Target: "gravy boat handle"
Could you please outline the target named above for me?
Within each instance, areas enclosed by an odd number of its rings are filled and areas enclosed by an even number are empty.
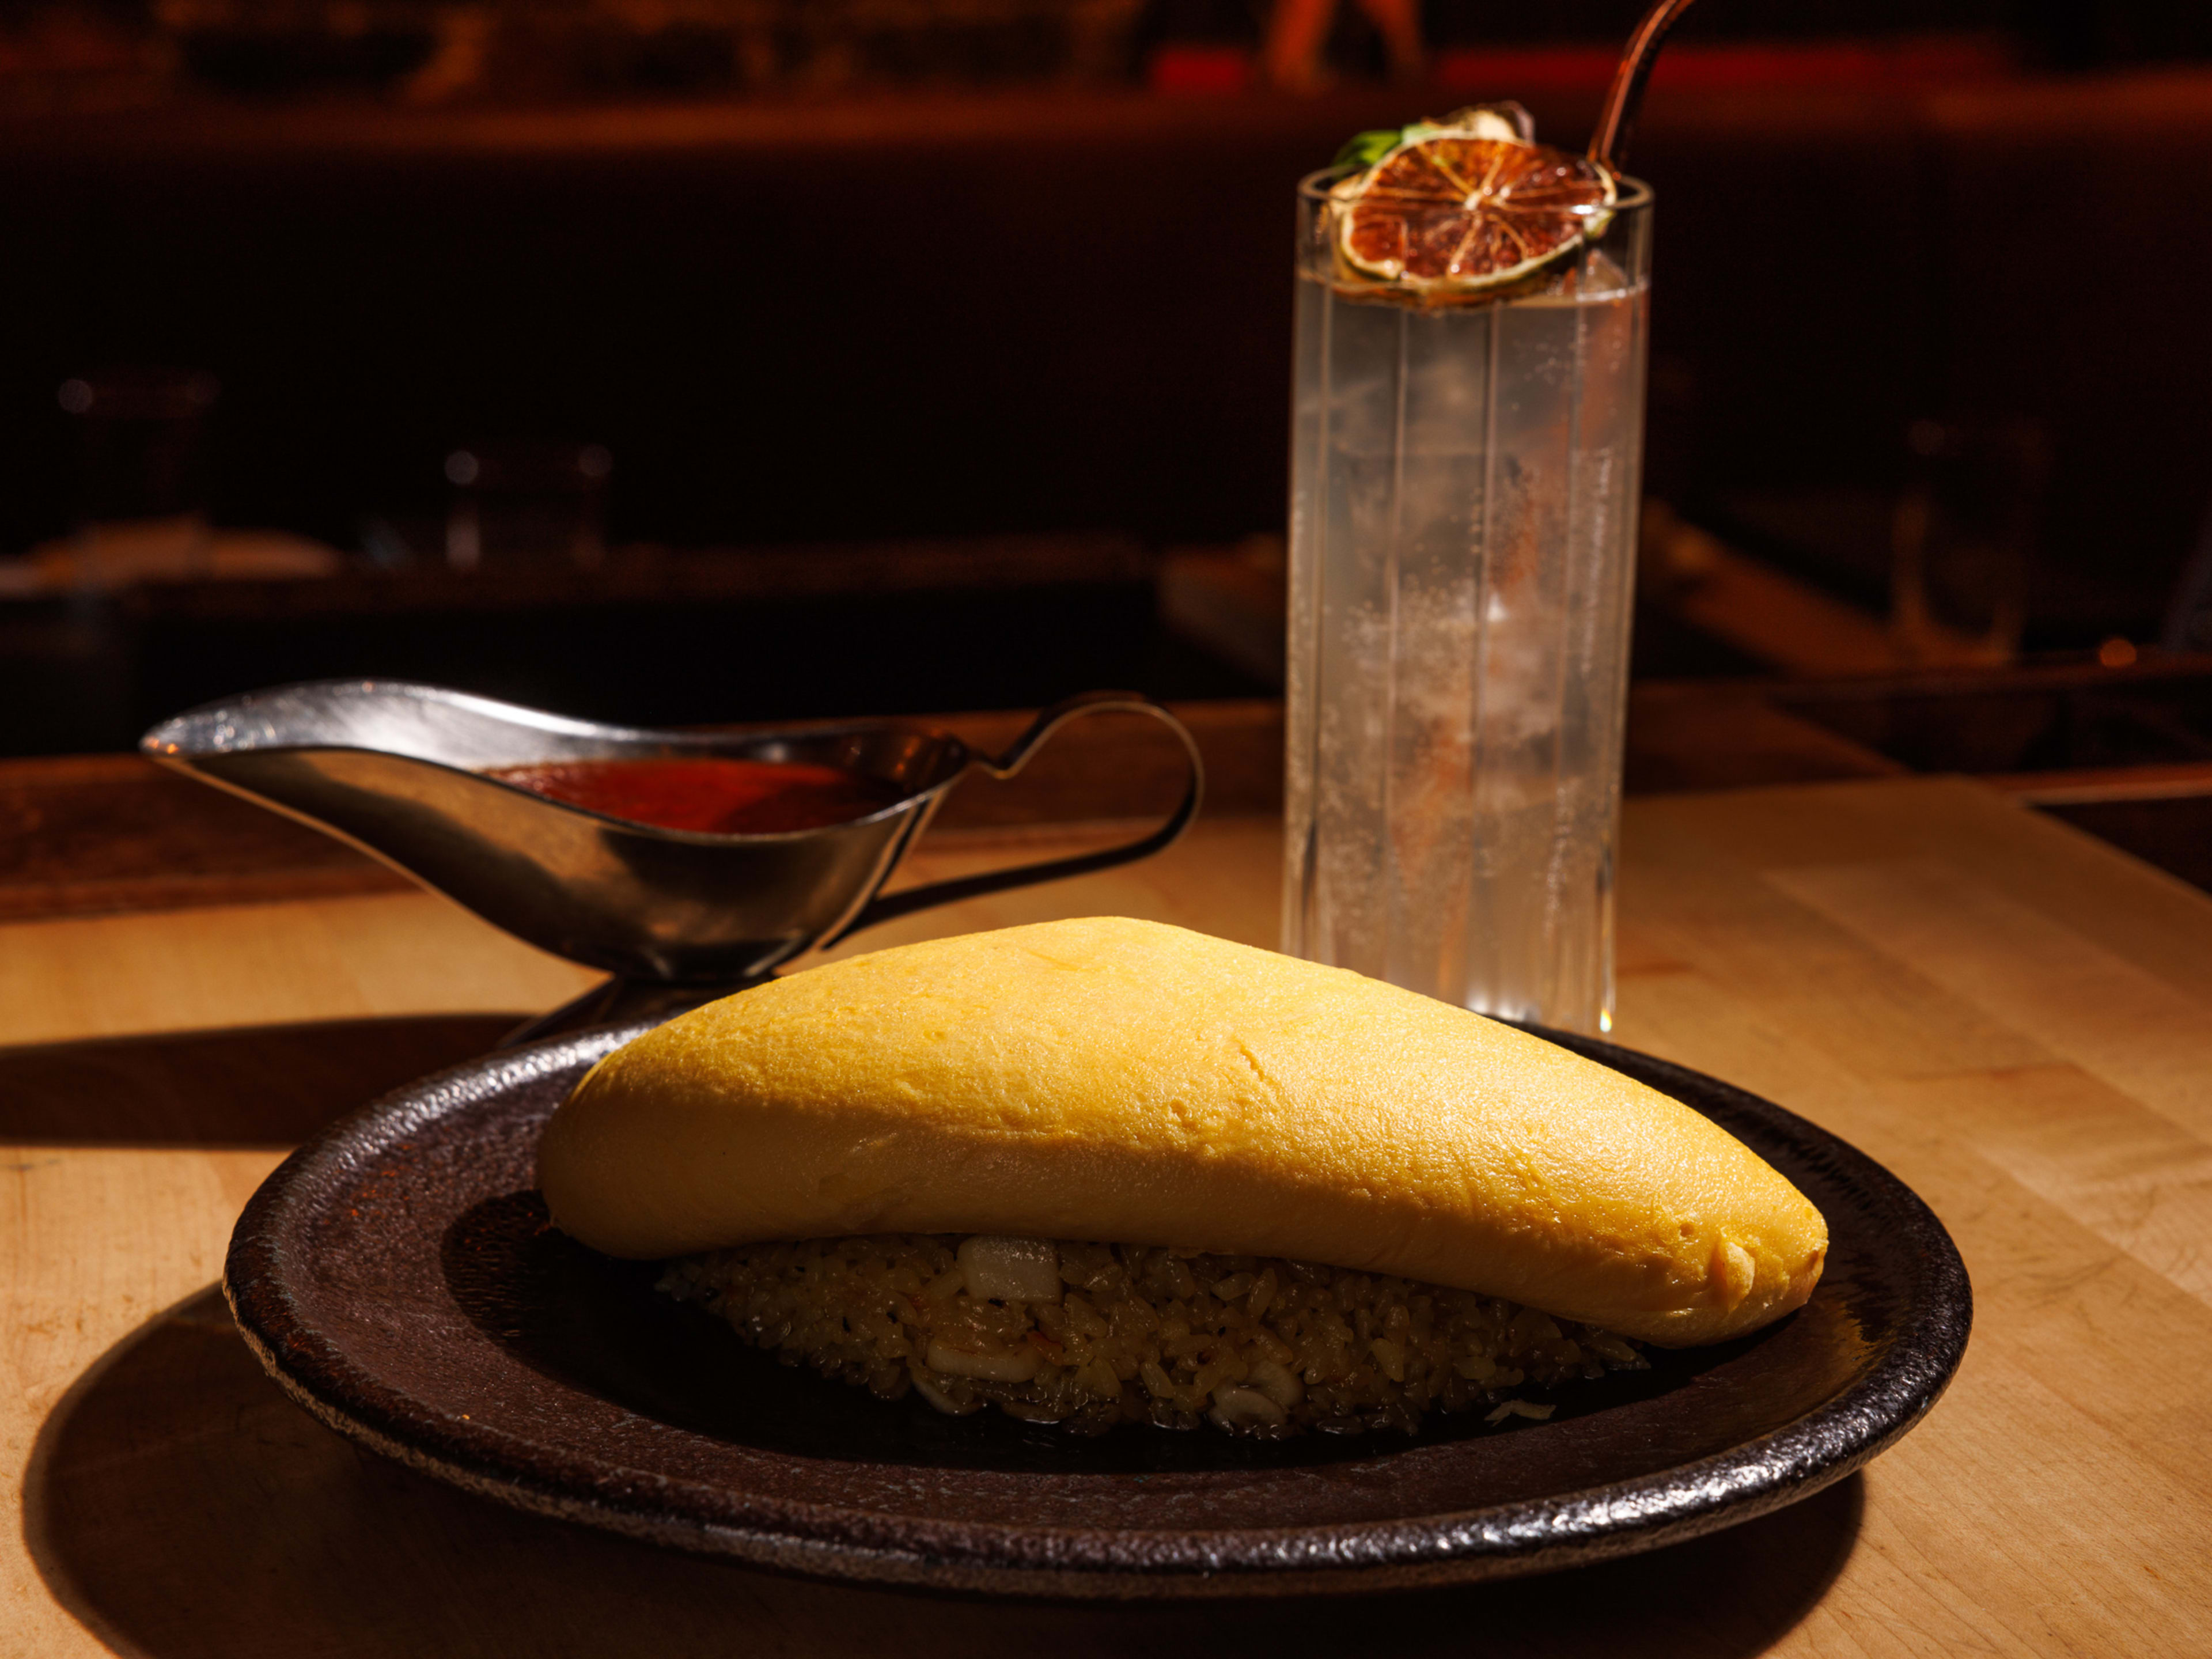
[[[927,908],[1012,888],[1080,875],[1143,859],[1173,844],[1195,817],[1203,797],[1204,771],[1199,750],[1193,734],[1164,706],[1137,693],[1095,690],[1073,696],[1047,708],[1000,757],[975,762],[999,780],[1012,778],[1060,727],[1080,717],[1094,714],[1129,713],[1145,714],[1165,725],[1182,744],[1188,764],[1188,782],[1180,804],[1158,829],[1137,841],[1091,853],[951,879],[872,898],[821,945],[833,945],[859,930]]]

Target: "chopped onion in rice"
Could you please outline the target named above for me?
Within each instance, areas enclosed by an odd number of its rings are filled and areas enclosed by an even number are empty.
[[[1042,1363],[1037,1349],[1025,1343],[1019,1350],[1002,1354],[966,1352],[933,1340],[927,1346],[926,1362],[930,1370],[941,1375],[1000,1382],[1026,1382],[1036,1376]]]
[[[963,1241],[957,1252],[969,1296],[984,1300],[1035,1302],[1059,1302],[1062,1291],[1058,1251],[1048,1241],[975,1235]]]

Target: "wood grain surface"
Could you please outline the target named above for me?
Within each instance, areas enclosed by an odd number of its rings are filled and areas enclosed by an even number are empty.
[[[1729,1079],[1817,1119],[1888,1164],[1928,1199],[1956,1236],[1976,1282],[1978,1328],[1960,1378],[1926,1423],[1860,1476],[1783,1514],[1655,1555],[1544,1579],[1389,1600],[1133,1609],[967,1603],[808,1584],[662,1553],[478,1504],[357,1452],[281,1398],[232,1334],[215,1284],[231,1221],[286,1138],[362,1099],[404,1066],[465,1051],[502,1016],[559,1001],[586,978],[425,896],[399,893],[0,927],[0,1436],[21,1527],[0,1566],[0,1652],[322,1655],[1402,1652],[1586,1655],[2184,1654],[2212,1651],[2212,899],[1985,788],[1941,779],[1835,783],[1632,802],[1625,831],[1620,1040]],[[1060,915],[1118,910],[1268,944],[1275,934],[1278,830],[1266,819],[1218,818],[1154,863],[909,919],[852,945]],[[915,879],[1065,845],[1079,830],[948,836]]]

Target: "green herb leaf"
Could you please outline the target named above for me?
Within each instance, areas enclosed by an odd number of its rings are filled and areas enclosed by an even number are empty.
[[[1375,130],[1358,133],[1340,148],[1332,165],[1336,167],[1356,167],[1363,168],[1371,167],[1401,143],[1402,134],[1397,130]]]
[[[1372,130],[1358,133],[1338,151],[1332,166],[1337,168],[1372,167],[1397,148],[1422,141],[1448,129],[1425,120],[1416,122],[1399,130]]]

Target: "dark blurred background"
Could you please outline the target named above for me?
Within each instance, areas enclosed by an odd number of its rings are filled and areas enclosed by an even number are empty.
[[[255,684],[323,674],[410,674],[602,717],[672,722],[1031,704],[1088,684],[1127,683],[1179,698],[1265,694],[1279,674],[1293,184],[1353,131],[1512,94],[1557,143],[1583,142],[1635,0],[1431,0],[1410,56],[1387,0],[1342,0],[1302,61],[1285,58],[1279,0],[0,0],[0,753],[114,749],[176,708]],[[2180,0],[1700,0],[1662,59],[1631,158],[1660,197],[1640,674],[1782,678],[2106,670],[2145,683],[2211,641],[2212,7]],[[2177,703],[2147,754],[2212,757],[2197,717]]]

